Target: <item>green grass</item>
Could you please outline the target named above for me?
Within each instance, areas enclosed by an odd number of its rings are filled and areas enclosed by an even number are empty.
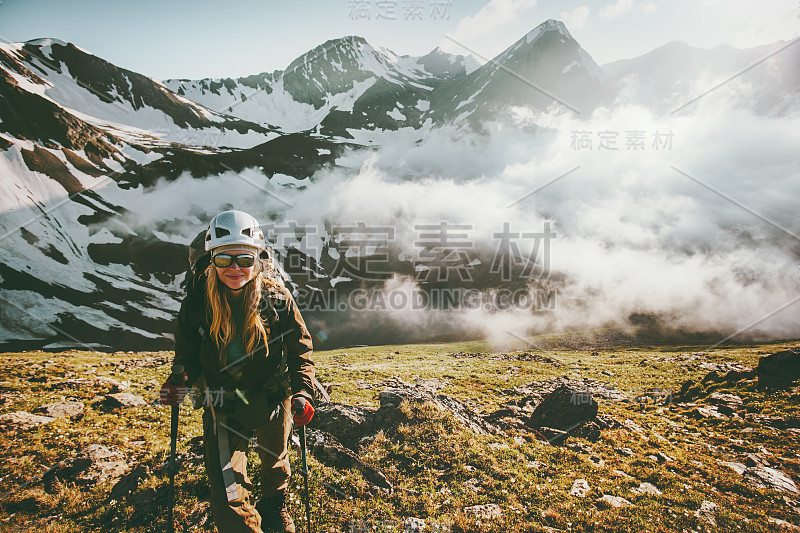
[[[573,438],[567,442],[584,444],[584,449],[544,445],[527,433],[481,436],[464,430],[452,416],[430,404],[403,404],[406,422],[374,437],[359,455],[366,463],[381,469],[396,487],[391,495],[374,488],[359,472],[329,468],[310,457],[312,506],[316,531],[402,531],[402,522],[411,517],[425,519],[428,531],[563,531],[590,532],[777,531],[769,517],[799,523],[800,518],[780,493],[752,489],[719,460],[744,462],[745,453],[767,452],[789,476],[800,482],[800,444],[795,434],[742,420],[695,420],[686,406],[600,400],[600,413],[621,421],[630,420],[643,428],[643,434],[624,428],[605,430],[595,443]],[[85,403],[84,415],[78,420],[61,419],[30,430],[0,434],[0,531],[47,531],[69,533],[81,531],[164,532],[167,476],[163,466],[169,450],[169,409],[155,406],[109,411],[102,406],[106,389],[81,386],[67,390],[53,385],[68,379],[97,376],[130,382],[130,391],[152,401],[168,370],[170,353],[105,353],[72,351],[60,353],[9,353],[0,355],[0,414],[21,410],[30,412],[38,406],[70,396]],[[319,380],[333,385],[332,399],[340,403],[378,408],[379,382],[394,377],[413,384],[418,379],[439,379],[445,387],[439,391],[467,403],[483,415],[514,399],[510,389],[555,377],[586,378],[614,386],[630,398],[652,388],[677,391],[686,379],[698,380],[708,373],[699,363],[738,363],[753,367],[763,354],[800,346],[799,342],[708,349],[704,346],[630,347],[576,350],[528,351],[559,361],[563,366],[519,359],[520,351],[498,351],[486,342],[365,347],[315,353]],[[46,489],[40,481],[44,471],[95,442],[120,451],[130,466],[143,465],[149,472],[132,496],[120,502],[108,502],[111,483],[86,488],[65,482]],[[179,452],[190,454],[177,478],[177,531],[215,530],[208,516],[208,490],[201,460],[188,442],[201,434],[200,412],[182,405]],[[750,413],[800,418],[799,389],[765,393],[750,380],[730,385],[707,385],[697,389],[699,404],[714,391],[738,393]],[[290,507],[298,526],[304,530],[299,454],[292,452],[294,474],[290,491]],[[694,514],[704,499],[718,504],[717,529],[704,525]],[[465,506],[499,504],[502,517],[484,520],[464,513]],[[604,507],[597,499],[604,494],[623,496],[635,505],[620,509]],[[586,479],[592,489],[587,498],[570,497],[569,490],[576,478]],[[646,481],[661,489],[662,496],[639,495],[631,490]],[[257,456],[251,452],[250,475],[258,484]],[[166,362],[157,366],[140,366],[134,363],[156,357]],[[674,460],[663,464],[648,457],[662,452]],[[617,452],[622,446],[634,451],[630,458]]]

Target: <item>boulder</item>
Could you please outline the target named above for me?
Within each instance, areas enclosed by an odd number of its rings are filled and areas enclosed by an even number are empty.
[[[393,486],[386,476],[377,469],[366,464],[351,450],[342,446],[334,436],[326,432],[314,429],[309,429],[307,437],[307,444],[311,452],[317,460],[329,467],[353,469],[359,470],[366,480],[376,486],[389,492],[393,491]]]
[[[577,497],[585,498],[591,489],[588,483],[585,479],[576,479],[573,484],[570,490],[570,495]]]
[[[743,405],[743,401],[741,397],[733,394],[714,392],[709,398],[710,403],[716,406],[717,410],[725,415],[730,416],[742,409]]]
[[[716,517],[718,509],[718,506],[714,503],[710,501],[703,501],[699,509],[695,512],[695,516],[702,522],[713,527],[717,526],[716,525]]]
[[[112,408],[128,408],[146,406],[147,404],[146,400],[134,394],[125,392],[120,392],[106,395],[106,403]]]
[[[14,411],[0,416],[0,426],[4,431],[27,430],[43,424],[51,423],[56,418],[48,416],[43,416],[29,413],[22,411]]]
[[[56,480],[71,482],[81,485],[87,486],[115,480],[121,477],[129,467],[119,453],[99,444],[93,444],[75,456],[63,461],[45,473],[42,479],[47,492],[52,493],[56,491],[55,484]]]
[[[658,496],[662,495],[662,492],[656,487],[650,483],[644,482],[639,485],[639,487],[632,488],[632,492],[645,495]]]
[[[745,480],[751,487],[759,489],[768,489],[796,494],[800,493],[797,488],[793,480],[784,473],[776,469],[765,467],[751,467],[746,469],[743,475]]]
[[[526,422],[526,426],[533,428],[547,427],[569,432],[573,431],[587,422],[593,421],[597,417],[598,405],[590,395],[565,385],[561,385],[543,399]]]
[[[334,403],[322,403],[317,408],[309,427],[331,434],[346,447],[353,449],[357,448],[359,442],[363,437],[372,433],[374,413],[361,408]]]
[[[761,358],[756,368],[756,372],[759,386],[768,388],[787,389],[790,387],[793,381],[800,379],[800,350],[796,349],[792,349],[775,353]]]
[[[147,471],[146,467],[139,465],[131,472],[121,477],[117,483],[113,486],[108,499],[110,501],[121,501],[126,498],[137,489],[141,480],[147,476]]]
[[[84,405],[81,401],[75,400],[63,400],[65,401],[56,402],[43,405],[34,410],[35,413],[41,413],[47,416],[54,418],[72,417],[81,414],[84,409]]]
[[[599,502],[608,506],[616,508],[620,508],[634,505],[629,501],[622,497],[605,494],[600,498]]]

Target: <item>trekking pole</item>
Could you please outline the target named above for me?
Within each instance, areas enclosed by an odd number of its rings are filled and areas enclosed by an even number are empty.
[[[170,450],[170,455],[168,467],[168,473],[170,477],[170,481],[168,491],[168,533],[174,533],[174,522],[173,518],[174,498],[174,480],[176,472],[176,453],[179,417],[179,405],[171,405]],[[172,373],[169,379],[172,384],[183,386],[185,385],[183,377],[184,367],[181,365],[172,365]]]
[[[307,462],[306,443],[306,430],[305,426],[300,426],[301,438],[301,457],[304,480],[304,488],[305,502],[307,521],[307,532],[311,533],[311,510],[309,496],[308,479],[309,475]]]

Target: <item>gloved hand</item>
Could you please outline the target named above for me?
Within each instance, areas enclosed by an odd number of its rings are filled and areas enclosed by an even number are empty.
[[[300,426],[305,426],[312,420],[315,410],[310,400],[305,395],[299,394],[295,394],[292,398],[292,411],[294,423]]]
[[[188,389],[186,386],[187,375],[185,372],[176,376],[172,374],[162,386],[160,390],[160,400],[162,405],[173,406],[179,405],[183,400],[187,393]]]

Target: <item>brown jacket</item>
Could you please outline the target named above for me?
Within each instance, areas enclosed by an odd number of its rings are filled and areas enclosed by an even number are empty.
[[[207,388],[213,390],[224,389],[229,392],[238,389],[245,392],[260,390],[274,380],[282,359],[282,347],[286,345],[288,374],[292,394],[305,393],[313,398],[314,363],[311,358],[313,348],[310,334],[292,296],[285,287],[279,292],[262,291],[261,314],[268,336],[268,351],[261,340],[254,349],[252,359],[244,363],[244,368],[234,374],[220,367],[220,350],[210,336],[206,313],[205,278],[200,278],[187,292],[180,309],[176,327],[174,364],[183,365],[188,377],[187,386],[191,386],[201,377],[205,377]],[[270,309],[277,311],[278,324],[274,322],[276,315]]]

